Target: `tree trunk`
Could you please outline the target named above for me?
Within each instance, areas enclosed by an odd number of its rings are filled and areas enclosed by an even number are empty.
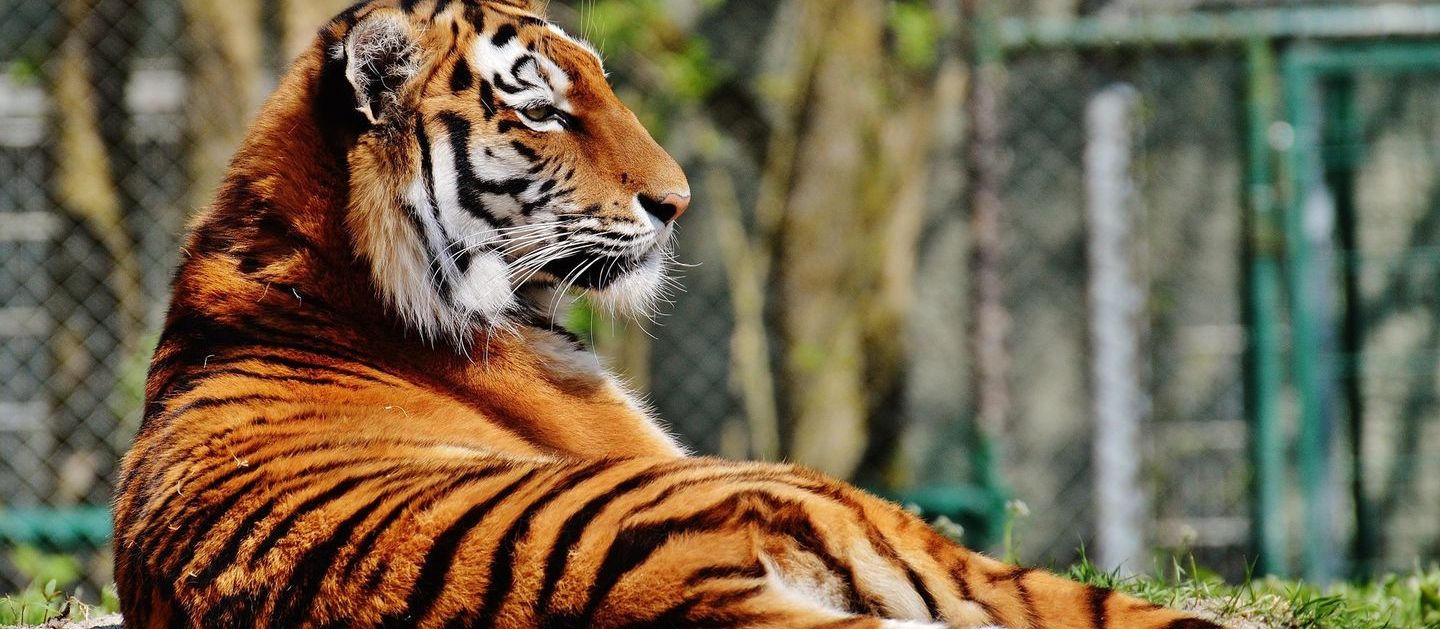
[[[319,29],[332,17],[351,4],[354,0],[282,0],[280,3],[282,63],[288,63],[310,46]]]
[[[794,84],[809,87],[801,97],[793,162],[779,225],[775,270],[776,320],[785,347],[780,366],[790,459],[847,478],[857,472],[874,427],[899,423],[905,350],[903,324],[908,313],[916,242],[923,208],[930,115],[930,87],[905,84],[886,48],[887,4],[881,0],[801,0],[805,21],[796,36],[814,41],[819,52],[806,77]]]
[[[121,361],[138,350],[140,330],[148,304],[143,291],[137,251],[124,219],[124,200],[112,169],[126,161],[113,158],[124,140],[123,89],[124,79],[107,76],[127,70],[123,53],[115,68],[95,69],[88,50],[98,31],[110,26],[94,21],[98,4],[93,0],[67,0],[64,5],[65,29],[49,84],[56,112],[54,191],[67,226],[50,258],[60,289],[46,300],[57,324],[49,343],[54,365],[48,389],[53,399],[53,419],[49,426],[60,445],[50,456],[53,465],[63,471],[47,499],[54,505],[103,500],[109,489],[97,482],[107,476],[99,451],[117,413],[127,411],[109,406],[108,391],[95,390],[95,383],[111,382]],[[105,90],[97,90],[97,75],[107,75]]]
[[[1003,243],[1001,227],[1003,173],[1000,105],[1005,81],[1003,66],[987,49],[984,42],[973,40],[974,68],[968,108],[968,177],[967,202],[970,212],[969,228],[970,324],[971,401],[974,416],[977,477],[987,478],[994,472],[996,439],[1005,429],[1010,411],[1007,375],[1010,359],[1007,344],[1009,314],[1005,304],[1002,267]],[[967,20],[990,20],[996,8],[987,0],[965,0]],[[983,29],[973,28],[977,40]]]
[[[189,132],[193,206],[201,206],[208,202],[226,169],[231,155],[242,139],[250,118],[264,97],[263,40],[261,0],[181,0],[186,17],[191,50],[187,121]]]

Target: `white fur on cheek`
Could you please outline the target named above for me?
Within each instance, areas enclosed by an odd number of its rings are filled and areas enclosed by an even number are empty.
[[[455,300],[457,305],[465,310],[494,316],[503,312],[514,302],[515,297],[508,278],[509,265],[499,253],[488,252],[474,257],[466,274],[460,279],[456,288]]]

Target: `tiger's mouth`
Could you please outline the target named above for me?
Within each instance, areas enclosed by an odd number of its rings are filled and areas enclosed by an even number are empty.
[[[622,254],[591,252],[582,252],[552,260],[543,267],[543,271],[557,279],[560,287],[565,288],[571,287],[589,291],[600,291],[610,287],[620,279],[637,272],[663,272],[659,267],[664,254],[662,245],[657,243],[639,254]]]

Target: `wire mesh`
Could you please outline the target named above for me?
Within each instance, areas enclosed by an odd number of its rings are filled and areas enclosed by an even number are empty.
[[[1440,553],[1440,462],[1440,368],[1435,351],[1440,347],[1440,177],[1440,110],[1435,105],[1440,89],[1440,78],[1433,74],[1392,76],[1360,74],[1354,87],[1359,133],[1349,142],[1329,142],[1321,149],[1336,156],[1358,156],[1355,179],[1355,249],[1342,253],[1336,267],[1337,282],[1352,274],[1359,286],[1358,303],[1350,305],[1362,333],[1360,352],[1340,376],[1358,378],[1360,420],[1365,491],[1380,522],[1376,567],[1404,567],[1419,557],[1433,557]]]
[[[174,254],[173,225],[182,212],[148,174],[176,169],[166,156],[174,154],[178,136],[163,134],[165,122],[178,114],[179,101],[160,98],[165,77],[135,61],[176,59],[179,51],[154,44],[175,39],[173,30],[140,37],[138,8],[103,2],[70,18],[51,3],[9,3],[0,26],[0,211],[0,439],[0,507],[103,505],[108,502],[118,449],[128,440],[128,425],[139,412],[138,384],[144,365],[143,331],[157,318],[167,269]],[[85,557],[92,585],[108,582],[108,562],[102,552]],[[22,578],[8,562],[0,562],[0,585],[19,586]]]
[[[1151,547],[1190,547],[1204,564],[1230,573],[1242,569],[1248,542],[1247,484],[1241,367],[1243,344],[1239,276],[1241,156],[1238,133],[1242,126],[1236,101],[1241,67],[1232,52],[1205,50],[1139,53],[1062,51],[1030,54],[1011,61],[1008,70],[1007,119],[1009,246],[1007,260],[1013,327],[1015,414],[1006,442],[1007,476],[1033,513],[1021,551],[1032,560],[1063,565],[1074,559],[1094,520],[1090,449],[1092,422],[1088,412],[1091,381],[1085,370],[1089,341],[1082,323],[1086,319],[1083,151],[1085,147],[1084,111],[1088,97],[1111,84],[1127,84],[1138,92],[1137,145],[1134,150],[1136,237],[1133,266],[1148,298],[1144,308],[1142,375],[1151,401],[1142,476],[1153,508],[1147,539]]]

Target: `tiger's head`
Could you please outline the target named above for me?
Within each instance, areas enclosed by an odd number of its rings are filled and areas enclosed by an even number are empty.
[[[428,337],[463,339],[474,329],[536,317],[550,320],[565,290],[584,289],[594,302],[624,314],[644,313],[663,290],[674,222],[687,208],[691,193],[682,169],[653,139],[608,85],[600,56],[588,45],[528,10],[525,0],[380,0],[351,7],[331,24],[326,63],[343,73],[354,110],[360,133],[348,152],[351,181],[347,225],[387,304],[411,326]]]

